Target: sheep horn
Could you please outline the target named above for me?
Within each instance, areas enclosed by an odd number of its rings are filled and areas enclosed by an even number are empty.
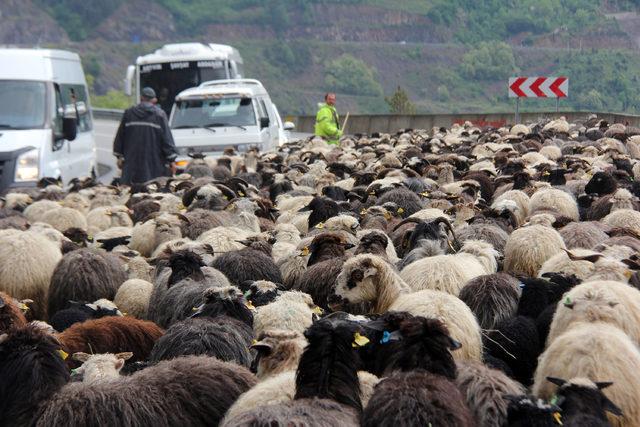
[[[594,263],[604,256],[602,254],[598,254],[580,257],[573,254],[569,251],[565,249],[563,249],[567,254],[570,260],[573,261],[587,261],[593,263]]]
[[[560,378],[547,376],[546,379],[550,382],[560,387],[566,383],[566,380]]]
[[[394,227],[392,231],[395,231],[402,226],[406,224],[411,223],[419,224],[424,223],[424,220],[414,217],[408,217],[403,220]]]
[[[447,227],[451,233],[455,244],[459,247],[459,243],[456,236],[452,226],[450,222],[447,218],[443,217],[438,217],[432,222],[436,224],[443,223],[444,223]]]

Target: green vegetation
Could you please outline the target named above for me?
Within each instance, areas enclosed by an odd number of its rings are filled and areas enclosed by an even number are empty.
[[[461,67],[462,72],[465,77],[480,80],[491,80],[504,79],[516,72],[515,59],[513,55],[512,48],[507,44],[503,42],[482,42],[477,47],[473,48],[463,56]]]
[[[389,105],[389,109],[391,113],[398,114],[415,114],[416,108],[409,98],[408,94],[399,86],[391,97],[385,97],[385,102]]]
[[[325,83],[327,91],[337,91],[352,95],[363,95],[378,96],[382,95],[382,88],[375,78],[375,71],[364,62],[348,54],[345,54],[330,62],[325,70]]]

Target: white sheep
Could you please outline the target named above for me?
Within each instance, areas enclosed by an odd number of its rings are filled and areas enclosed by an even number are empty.
[[[566,248],[561,236],[557,231],[550,227],[539,225],[531,225],[514,230],[509,237],[506,243],[504,253],[504,271],[509,273],[524,274],[535,277],[545,261]]]
[[[499,254],[490,243],[478,240],[466,240],[458,253],[450,255],[438,255],[420,259],[408,265],[400,272],[400,276],[413,291],[428,289],[443,291],[457,296],[465,283],[474,278],[483,275],[495,273],[497,269],[497,263],[496,259]]]
[[[164,213],[143,223],[139,223],[134,226],[131,232],[131,240],[129,246],[145,257],[150,257],[155,249],[162,243],[170,240],[177,239],[182,237],[181,228],[181,219],[174,215]]]
[[[106,230],[112,227],[133,227],[133,222],[129,215],[129,210],[126,206],[120,205],[114,205],[114,206],[94,208],[87,215],[88,234],[94,235],[98,232]]]
[[[71,228],[77,228],[86,231],[87,229],[87,222],[85,216],[79,211],[73,208],[65,207],[60,207],[56,209],[48,211],[42,215],[42,222],[46,223],[52,226],[57,230],[64,233],[67,230]]]
[[[145,280],[137,279],[129,279],[120,286],[114,298],[114,303],[121,310],[123,314],[140,319],[144,319],[146,315],[150,298],[153,288],[153,284]]]
[[[566,192],[555,188],[544,188],[537,191],[531,196],[529,206],[530,216],[540,211],[552,211],[558,214],[569,218],[574,221],[579,221],[580,219],[577,203],[573,196]]]
[[[637,234],[640,234],[640,212],[634,210],[628,209],[620,209],[612,212],[602,219],[603,223],[612,227],[616,227],[629,229]]]
[[[470,308],[458,298],[448,293],[434,290],[424,290],[413,292],[410,288],[387,262],[383,258],[369,254],[361,254],[346,260],[336,281],[335,294],[351,304],[369,302],[373,305],[373,313],[384,313],[388,311],[406,311],[414,315],[440,319],[445,323],[452,337],[462,344],[462,348],[452,354],[456,360],[467,360],[482,361],[482,343],[480,326]]]
[[[259,336],[269,329],[279,329],[295,331],[302,333],[312,324],[314,316],[320,314],[321,310],[315,305],[311,297],[307,294],[295,291],[285,292],[274,301],[264,306],[257,307],[254,316],[253,328],[254,332],[254,336]]]

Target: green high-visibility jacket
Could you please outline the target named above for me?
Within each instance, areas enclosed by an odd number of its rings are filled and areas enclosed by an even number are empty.
[[[316,116],[315,129],[315,135],[325,138],[329,144],[333,144],[337,145],[339,139],[342,135],[342,131],[339,124],[339,117],[335,107],[325,104],[323,104],[320,108]]]

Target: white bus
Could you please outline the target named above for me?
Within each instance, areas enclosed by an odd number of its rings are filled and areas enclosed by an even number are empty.
[[[177,94],[188,88],[195,87],[206,81],[243,78],[243,61],[237,49],[227,45],[194,43],[180,43],[178,44],[168,44],[150,54],[138,57],[135,64],[128,67],[125,82],[125,94],[130,95],[135,94],[136,103],[140,101],[140,90],[145,87],[150,87],[155,90],[158,98],[158,105],[169,115]]]
[[[59,179],[66,184],[73,178],[95,174],[96,157],[92,118],[88,89],[79,56],[75,53],[59,50],[37,49],[0,49],[0,190],[5,191],[11,187],[35,186],[39,179],[49,177]]]

